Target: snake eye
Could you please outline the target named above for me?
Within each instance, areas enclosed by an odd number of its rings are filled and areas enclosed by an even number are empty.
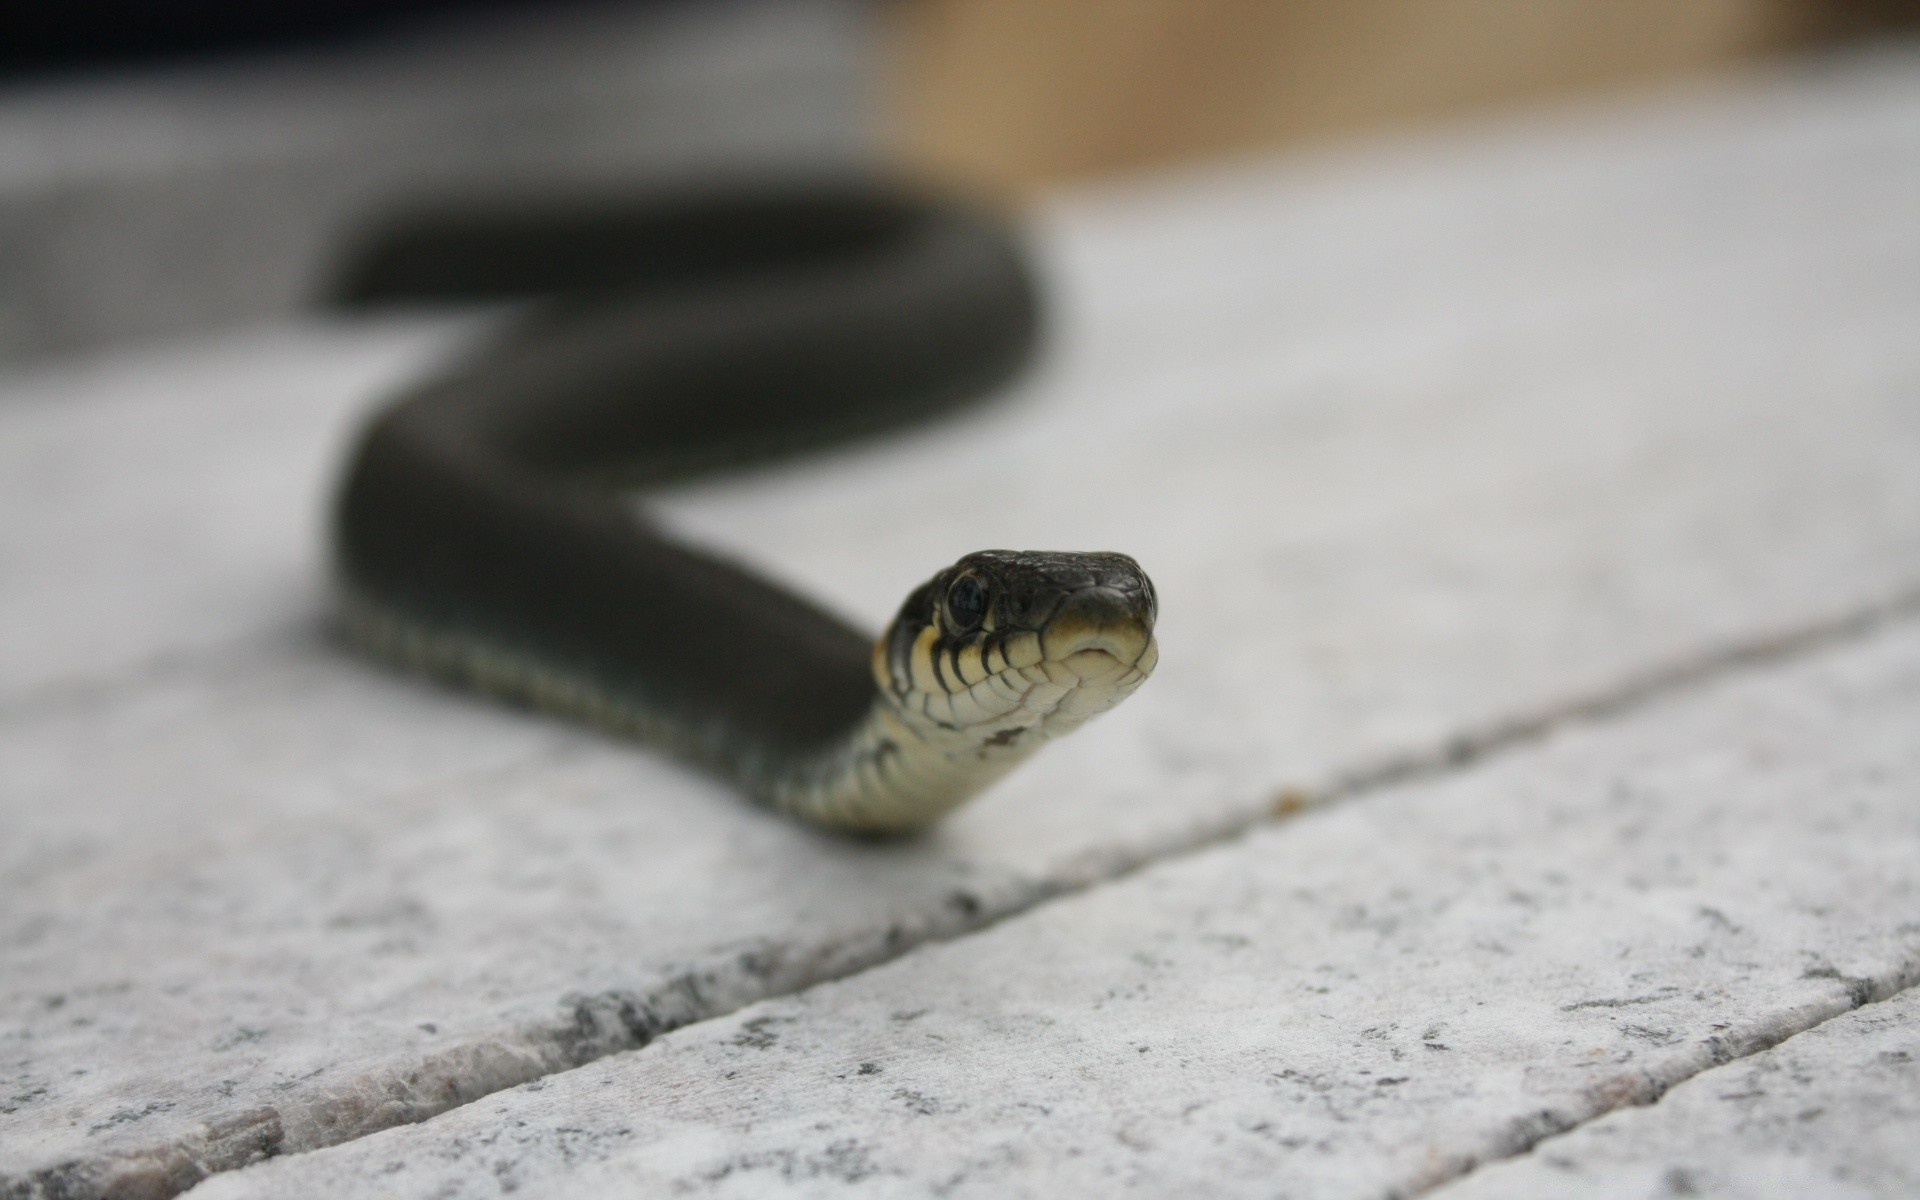
[[[962,574],[949,588],[946,604],[948,615],[954,625],[962,631],[970,631],[978,627],[984,619],[987,608],[987,596],[984,588],[976,577]]]

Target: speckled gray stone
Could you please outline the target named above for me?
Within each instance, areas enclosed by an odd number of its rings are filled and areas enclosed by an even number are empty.
[[[1574,1197],[1620,1200],[1697,1196],[1745,1200],[1788,1200],[1793,1197],[1906,1197],[1920,1194],[1920,990],[1911,990],[1824,1023],[1761,1054],[1696,1076],[1666,1093],[1652,1107],[1623,1110],[1538,1145],[1532,1153],[1482,1170],[1435,1194],[1435,1200]]]
[[[661,509],[688,533],[736,549],[875,625],[927,570],[979,545],[1115,546],[1140,555],[1164,596],[1161,673],[1129,704],[1053,750],[925,840],[902,846],[844,845],[784,824],[652,755],[393,677],[342,652],[328,637],[317,513],[350,413],[463,332],[305,327],[0,380],[0,638],[0,1174],[18,1189],[164,1191],[257,1156],[332,1144],[644,1041],[661,1030],[860,968],[1311,800],[1417,769],[1438,771],[1572,712],[1590,711],[1913,609],[1920,594],[1919,235],[1908,201],[1920,183],[1920,77],[1898,56],[1592,115],[1297,162],[1145,183],[1059,202],[1039,222],[1059,319],[1049,362],[1006,402],[911,439],[671,497]]]
[[[1144,872],[840,982],[763,1004],[414,1126],[210,1180],[192,1200],[325,1197],[904,1196],[1407,1196],[1920,980],[1920,820],[1920,619],[1802,663],[1719,682],[1425,784],[1390,789]]]
[[[485,19],[423,21],[383,38],[321,50],[264,54],[216,64],[28,82],[12,81],[0,96],[0,361],[252,322],[305,305],[331,278],[341,244],[373,215],[421,196],[560,186],[620,187],[701,170],[809,169],[867,159],[871,123],[869,13],[857,0],[704,0],[700,3],[570,5]]]

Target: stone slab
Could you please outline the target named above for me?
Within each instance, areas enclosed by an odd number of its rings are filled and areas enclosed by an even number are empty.
[[[1920,619],[1788,666],[1732,674],[1610,720],[1583,724],[1438,780],[1384,790],[1097,888],[839,982],[764,1003],[415,1125],[209,1180],[192,1200],[325,1197],[898,1196],[1410,1196],[1920,981],[1920,822]]]
[[[1039,225],[1061,317],[1050,362],[1007,402],[912,439],[674,496],[662,509],[689,534],[739,549],[875,625],[927,569],[980,544],[1114,546],[1137,552],[1161,585],[1165,657],[1150,687],[927,838],[901,847],[846,846],[782,824],[653,756],[382,674],[329,642],[314,513],[350,409],[456,333],[311,329],[12,377],[0,402],[0,446],[44,470],[1,525],[10,642],[0,771],[0,1174],[40,1190],[185,1186],[205,1171],[354,1137],[893,956],[1361,781],[1444,764],[1596,704],[1913,607],[1920,590],[1920,421],[1910,400],[1920,379],[1920,236],[1906,201],[1920,183],[1920,87],[1902,62],[1869,61],[1629,111],[1142,185],[1060,202]],[[293,414],[251,419],[248,401],[323,369]]]
[[[304,306],[329,280],[340,243],[371,215],[420,195],[551,186],[629,186],[690,171],[790,169],[866,160],[871,129],[869,15],[853,0],[705,0],[699,3],[555,5],[547,11],[422,21],[414,29],[322,50],[253,55],[210,64],[11,84],[0,91],[0,361],[257,322]]]
[[[1435,1193],[1435,1200],[1575,1197],[1622,1200],[1669,1196],[1698,1196],[1745,1200],[1820,1196],[1839,1200],[1920,1195],[1920,990],[1910,990],[1833,1019],[1760,1054],[1695,1076],[1666,1093],[1651,1107],[1623,1110],[1537,1145],[1531,1153],[1487,1168]]]
[[[172,671],[311,624],[325,603],[317,584],[324,511],[334,472],[362,411],[459,340],[462,321],[385,320],[357,326],[289,324],[243,336],[0,376],[0,554],[0,714],[15,715]]]

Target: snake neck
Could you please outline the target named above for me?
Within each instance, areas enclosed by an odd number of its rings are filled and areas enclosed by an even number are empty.
[[[905,833],[925,827],[998,780],[1034,752],[1040,742],[992,745],[950,730],[929,730],[885,696],[876,698],[867,716],[843,743],[806,761],[748,772],[747,784],[774,807],[813,824],[844,831],[884,836]]]
[[[852,832],[883,835],[905,833],[929,825],[1018,766],[1045,744],[1120,703],[1143,683],[1157,662],[1157,644],[1147,631],[1115,653],[1086,649],[1088,641],[1115,642],[1113,633],[1080,629],[1018,638],[980,660],[993,667],[968,682],[956,675],[950,688],[915,686],[912,656],[927,661],[929,636],[903,637],[899,623],[874,648],[875,697],[866,716],[843,741],[820,754],[767,771],[747,770],[745,783],[770,804],[814,824]],[[894,661],[903,643],[910,662],[903,672]]]
[[[840,739],[806,754],[743,737],[735,730],[676,719],[675,709],[603,684],[582,672],[560,670],[542,656],[407,615],[358,591],[342,588],[338,600],[344,631],[357,643],[408,668],[529,707],[586,722],[618,734],[648,742],[706,764],[770,806],[817,825],[870,835],[900,835],[926,826],[988,786],[1033,753],[1043,739],[976,737],[905,710],[895,696],[878,694],[866,714]]]

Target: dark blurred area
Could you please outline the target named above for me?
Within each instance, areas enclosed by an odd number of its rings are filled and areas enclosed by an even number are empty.
[[[426,19],[518,9],[551,9],[565,5],[542,0],[277,0],[271,3],[222,0],[65,0],[59,3],[0,2],[0,75],[15,79],[96,69],[209,59],[252,51],[346,43],[409,28]]]
[[[295,0],[279,3],[95,0],[39,5],[0,1],[0,363],[258,322],[305,309],[335,276],[344,247],[391,210],[451,197],[628,193],[728,172],[847,171],[870,147],[871,11],[858,0]]]

